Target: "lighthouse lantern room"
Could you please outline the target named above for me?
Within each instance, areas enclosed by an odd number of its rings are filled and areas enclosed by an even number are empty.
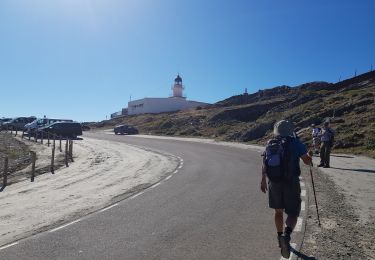
[[[174,84],[172,88],[173,92],[173,97],[183,98],[187,98],[183,96],[183,92],[184,88],[182,84],[182,79],[179,74],[178,74],[174,81]]]

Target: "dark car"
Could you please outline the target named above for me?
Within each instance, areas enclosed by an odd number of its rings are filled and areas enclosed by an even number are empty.
[[[138,134],[139,132],[135,127],[127,125],[119,125],[114,128],[114,132],[116,135],[119,134],[126,134],[130,135],[134,134]]]
[[[82,128],[80,123],[76,122],[57,122],[52,124],[38,129],[37,132],[39,136],[43,133],[48,133],[53,134],[64,137],[68,137],[75,138],[78,136],[82,135]]]
[[[73,122],[73,120],[67,119],[60,119],[44,118],[41,118],[37,119],[32,122],[25,125],[24,130],[29,134],[33,135],[38,128],[40,128],[45,127],[57,122]]]
[[[4,129],[13,130],[23,130],[25,125],[32,122],[37,118],[32,116],[30,117],[19,117],[13,118],[13,119],[2,124],[2,128]]]
[[[12,120],[12,118],[0,118],[0,130],[5,129],[5,126],[3,129],[3,125],[8,122]]]

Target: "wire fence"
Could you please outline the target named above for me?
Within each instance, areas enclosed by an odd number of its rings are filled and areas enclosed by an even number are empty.
[[[16,129],[0,129],[2,131],[11,138],[19,136],[21,139],[41,145],[45,145],[51,148],[51,160],[44,172],[49,172],[54,174],[56,169],[55,161],[57,156],[56,152],[63,155],[65,167],[69,167],[69,163],[74,162],[73,155],[73,140],[53,133],[39,130],[32,134],[24,131],[19,131]],[[11,152],[11,148],[9,148],[8,154],[6,154],[1,158],[0,169],[2,184],[0,191],[1,193],[9,183],[8,178],[17,176],[11,176],[19,170],[20,165],[27,166],[31,165],[31,169],[26,172],[26,176],[34,183],[37,171],[38,161],[37,153],[34,151],[30,151],[26,155],[18,156],[9,156],[9,152]],[[16,162],[10,165],[10,158]]]

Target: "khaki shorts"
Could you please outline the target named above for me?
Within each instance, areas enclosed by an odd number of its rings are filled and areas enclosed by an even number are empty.
[[[286,214],[298,217],[300,213],[301,207],[301,194],[300,196],[301,191],[299,179],[296,179],[289,183],[284,182],[276,183],[269,181],[269,207],[275,209],[284,209]]]

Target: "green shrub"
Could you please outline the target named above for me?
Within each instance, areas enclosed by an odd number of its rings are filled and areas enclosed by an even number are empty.
[[[369,137],[368,139],[367,137],[366,143],[365,141],[366,147],[369,151],[370,150],[375,150],[375,138],[373,137]]]

